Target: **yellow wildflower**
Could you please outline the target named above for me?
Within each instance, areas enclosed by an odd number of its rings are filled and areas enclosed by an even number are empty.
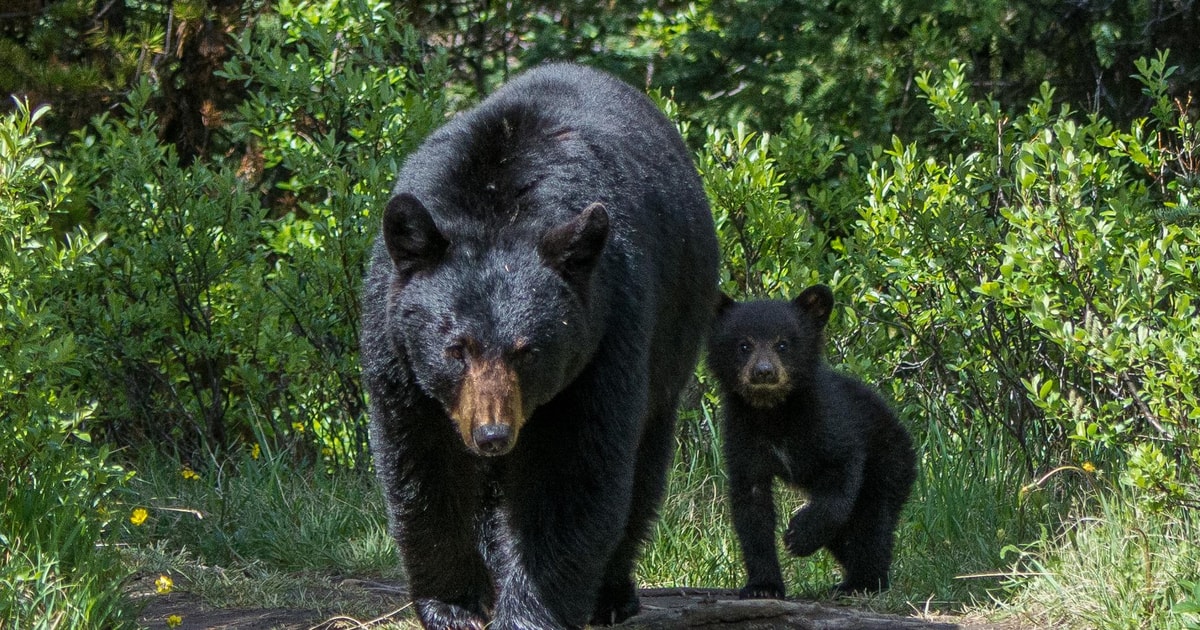
[[[305,430],[305,425],[299,422],[292,422],[292,428],[298,433],[303,433]]]
[[[196,480],[200,478],[198,474],[188,466],[184,466],[181,473],[184,479],[191,480]]]
[[[167,617],[166,621],[168,628],[175,628],[182,624],[182,618],[178,615],[171,615]]]
[[[135,526],[140,526],[148,519],[148,513],[146,509],[140,507],[133,510],[130,516],[131,523]]]
[[[252,458],[256,460],[259,459],[261,453],[260,444],[256,443],[252,445],[250,453]]]
[[[170,593],[173,587],[173,580],[167,575],[163,574],[156,579],[155,584],[156,592],[160,595],[165,595]]]
[[[1091,462],[1084,462],[1081,467],[1084,472],[1090,473],[1094,473],[1097,469],[1095,465]]]

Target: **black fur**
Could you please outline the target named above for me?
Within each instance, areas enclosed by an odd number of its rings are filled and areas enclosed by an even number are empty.
[[[677,131],[645,96],[602,72],[558,63],[531,70],[437,131],[406,161],[387,209],[364,286],[362,348],[364,380],[370,394],[372,448],[418,615],[427,628],[553,628],[619,622],[639,610],[632,570],[664,494],[678,395],[690,375],[715,309],[718,253],[714,229],[700,180]]]
[[[809,502],[792,516],[783,540],[788,551],[803,558],[825,546],[843,567],[843,581],[834,588],[843,591],[877,591],[888,587],[895,528],[915,478],[915,458],[910,437],[884,401],[863,383],[830,370],[824,360],[824,330],[834,302],[830,288],[816,284],[792,301],[760,301],[741,303],[723,297],[709,346],[708,363],[720,386],[724,405],[724,448],[732,513],[748,574],[742,598],[783,598],[785,591],[774,539],[776,516],[771,482],[776,478],[807,491]]]

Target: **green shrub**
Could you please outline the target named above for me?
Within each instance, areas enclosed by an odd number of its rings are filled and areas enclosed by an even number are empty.
[[[327,460],[344,464],[362,461],[367,449],[365,396],[359,381],[358,338],[360,278],[365,274],[367,253],[401,162],[447,115],[443,86],[447,72],[438,58],[425,59],[415,33],[386,1],[374,0],[280,3],[280,28],[245,33],[238,56],[224,70],[229,79],[246,82],[253,96],[241,106],[229,130],[247,149],[245,160],[260,160],[263,171],[257,189],[272,199],[270,221],[262,227],[267,244],[264,288],[283,313],[270,343],[285,349],[278,375],[287,383],[286,397],[266,407],[261,415],[312,433]],[[257,382],[249,394],[270,399],[279,387]]]
[[[99,401],[97,416],[110,440],[119,444],[170,444],[192,458],[205,447],[219,452],[231,444],[236,430],[250,431],[246,421],[254,401],[233,390],[238,370],[251,368],[264,376],[271,374],[271,363],[243,364],[251,356],[277,357],[263,332],[277,326],[271,303],[261,294],[261,224],[267,214],[258,199],[245,188],[232,165],[196,162],[182,167],[172,147],[157,141],[157,121],[146,105],[152,90],[144,84],[130,97],[125,123],[103,117],[94,124],[94,135],[81,139],[72,156],[87,184],[87,200],[94,209],[96,228],[107,232],[107,242],[96,251],[96,264],[71,278],[65,289],[72,291],[77,335],[94,361],[83,374],[88,388]]]
[[[1004,214],[1011,229],[1001,245],[1002,264],[979,290],[1008,308],[1026,313],[1039,338],[1056,347],[1072,370],[1042,363],[1026,380],[1027,394],[1051,423],[1062,428],[1087,451],[1119,449],[1127,455],[1123,480],[1144,492],[1141,496],[1161,506],[1200,500],[1200,379],[1195,368],[1200,359],[1200,321],[1193,299],[1200,289],[1200,211],[1192,205],[1200,180],[1200,134],[1186,109],[1176,110],[1165,96],[1164,77],[1170,74],[1164,56],[1138,64],[1148,92],[1156,101],[1153,118],[1136,121],[1128,131],[1113,130],[1100,122],[1078,127],[1062,119],[1015,147],[1015,194],[1021,201]]]
[[[80,134],[71,155],[86,186],[94,227],[110,234],[93,267],[62,288],[72,299],[72,323],[87,355],[97,358],[81,376],[98,403],[97,420],[114,443],[159,447],[197,465],[234,448],[294,446],[302,456],[351,466],[366,453],[365,400],[358,379],[357,336],[359,282],[365,269],[366,250],[401,158],[444,116],[438,90],[443,75],[437,64],[421,64],[413,32],[399,26],[385,3],[363,0],[351,2],[286,2],[239,37],[236,54],[221,74],[244,85],[250,97],[212,132],[224,134],[233,152],[184,165],[171,148],[159,142],[160,123],[146,105],[157,89],[146,82],[132,92],[123,116],[97,118],[90,133]]]
[[[723,255],[721,268],[723,289],[738,296],[794,297],[800,290],[821,278],[836,285],[844,265],[831,256],[833,244],[843,236],[840,228],[855,211],[864,187],[858,176],[858,158],[844,153],[840,138],[821,133],[805,117],[797,115],[780,134],[757,133],[740,124],[733,131],[711,126],[706,129],[704,146],[697,155],[697,166],[702,176],[711,205]]]
[[[1137,121],[1127,133],[1096,117],[1081,123],[1068,107],[1055,112],[1050,87],[1021,115],[1007,115],[991,102],[971,102],[962,89],[961,66],[952,65],[939,82],[926,75],[918,79],[944,134],[957,140],[961,153],[925,156],[916,144],[894,143],[868,175],[872,193],[863,209],[858,234],[846,243],[846,257],[863,265],[857,276],[862,297],[855,309],[858,321],[880,324],[863,339],[862,352],[883,353],[906,382],[896,393],[958,429],[980,422],[1014,439],[1031,470],[1099,457],[1115,460],[1129,447],[1131,482],[1182,499],[1182,485],[1167,478],[1171,473],[1196,481],[1194,423],[1200,416],[1196,371],[1200,334],[1191,297],[1197,291],[1197,235],[1188,200],[1196,181],[1189,153],[1197,142],[1193,122],[1159,103],[1157,119]],[[1163,57],[1144,66],[1144,81],[1162,87]],[[1157,466],[1154,454],[1163,449],[1172,465]]]
[[[713,208],[714,218],[723,253],[721,269],[724,284],[734,286],[739,294],[773,295],[786,291],[789,286],[804,287],[810,279],[813,229],[806,214],[799,211],[789,202],[784,175],[777,166],[772,137],[767,134],[757,134],[740,125],[731,132],[709,127],[704,150],[700,153],[698,166]]]
[[[13,113],[0,117],[0,402],[0,478],[4,478],[0,507],[0,626],[18,628],[112,627],[131,621],[119,598],[125,573],[101,542],[113,515],[109,511],[111,495],[127,479],[120,468],[109,463],[108,447],[94,448],[82,424],[93,408],[68,384],[82,367],[81,357],[61,313],[55,311],[52,281],[86,266],[97,241],[82,231],[60,236],[49,225],[72,184],[71,173],[46,161],[34,127],[47,109],[32,111],[22,102]]]

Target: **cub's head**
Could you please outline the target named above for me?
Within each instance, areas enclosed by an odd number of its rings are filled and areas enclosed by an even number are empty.
[[[466,447],[480,456],[500,456],[511,451],[526,420],[574,379],[590,357],[587,307],[592,276],[608,240],[609,218],[604,206],[596,202],[568,220],[545,229],[522,227],[486,240],[462,238],[460,243],[439,228],[424,204],[414,196],[402,192],[390,201],[383,220],[382,237],[396,270],[388,304],[392,341],[402,347],[420,388],[442,404]]]
[[[722,295],[708,349],[708,362],[710,369],[726,393],[740,397],[748,404],[757,408],[771,408],[781,403],[796,387],[810,379],[823,360],[824,333],[833,305],[832,291],[826,285],[816,285],[807,289],[792,301],[774,300],[739,302]]]

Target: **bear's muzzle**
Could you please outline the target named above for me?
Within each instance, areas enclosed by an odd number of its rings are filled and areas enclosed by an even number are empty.
[[[525,419],[522,404],[521,390],[516,372],[500,358],[486,358],[467,355],[466,360],[466,369],[457,398],[451,409],[450,415],[455,422],[464,444],[476,454],[486,456],[498,456],[508,453],[515,446],[518,434]]]

